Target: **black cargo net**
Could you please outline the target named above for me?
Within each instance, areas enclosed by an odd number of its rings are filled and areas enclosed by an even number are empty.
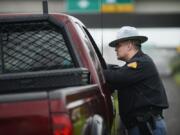
[[[1,73],[14,72],[18,72],[37,71],[44,70],[59,69],[70,68],[74,67],[74,65],[69,51],[67,47],[62,33],[60,29],[55,26],[54,26],[48,22],[30,22],[26,23],[22,23],[0,24],[0,58],[1,56],[0,67]]]

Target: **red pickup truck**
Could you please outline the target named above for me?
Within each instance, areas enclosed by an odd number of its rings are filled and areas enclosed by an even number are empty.
[[[29,14],[16,14],[12,15],[2,14],[0,16],[0,99],[0,135],[108,135],[112,134],[112,129],[114,122],[114,112],[111,97],[111,93],[107,86],[104,78],[103,71],[106,67],[106,64],[97,47],[93,39],[85,26],[77,19],[71,16],[60,14],[35,15]]]

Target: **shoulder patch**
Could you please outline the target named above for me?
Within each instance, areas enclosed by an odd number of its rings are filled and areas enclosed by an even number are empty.
[[[133,63],[129,63],[127,66],[131,68],[136,69],[138,65],[137,62],[131,62]]]

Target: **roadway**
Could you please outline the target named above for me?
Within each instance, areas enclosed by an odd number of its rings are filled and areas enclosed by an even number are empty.
[[[167,124],[168,134],[166,135],[180,135],[180,115],[179,117],[180,113],[180,87],[177,87],[177,86],[173,80],[172,77],[168,76],[163,76],[162,78],[164,85],[165,86],[168,98],[170,107],[166,110],[164,112],[165,120]]]
[[[151,50],[151,51],[149,54],[153,59],[161,76],[163,82],[166,89],[166,91],[170,107],[166,110],[164,112],[165,120],[167,124],[168,134],[166,135],[180,135],[180,97],[180,87],[177,86],[171,75],[171,70],[169,65],[170,61],[172,61],[173,58],[176,54],[174,49],[174,51],[169,49],[153,49],[155,50]]]
[[[169,65],[170,61],[172,61],[173,58],[176,54],[174,49],[174,51],[169,49],[154,49],[156,50],[152,50],[151,53],[149,53],[153,59],[162,78],[166,91],[170,107],[166,110],[164,112],[165,119],[167,124],[168,134],[166,135],[180,135],[180,97],[180,87],[177,86],[171,75],[171,70]]]

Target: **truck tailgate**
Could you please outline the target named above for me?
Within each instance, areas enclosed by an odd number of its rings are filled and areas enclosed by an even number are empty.
[[[50,129],[49,110],[47,94],[46,92],[35,92],[37,93],[12,94],[0,95],[0,134],[3,135],[38,135],[42,134],[45,135],[49,135],[50,133]]]

